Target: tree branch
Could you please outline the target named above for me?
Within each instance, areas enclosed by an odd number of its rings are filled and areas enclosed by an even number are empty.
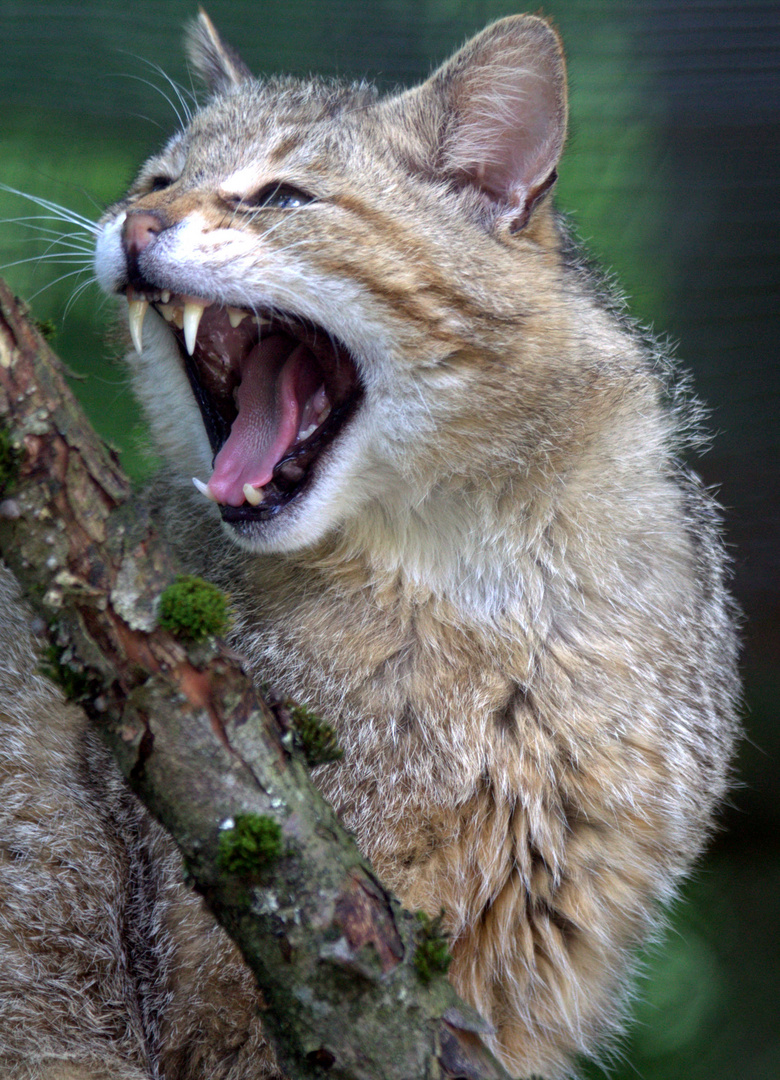
[[[50,625],[51,664],[103,732],[128,782],[177,843],[198,891],[239,946],[269,1005],[265,1023],[283,1068],[298,1079],[329,1074],[357,1080],[432,1077],[501,1078],[508,1076],[481,1042],[486,1024],[458,999],[442,974],[431,979],[420,959],[422,924],[387,894],[312,783],[302,756],[295,748],[287,703],[261,699],[229,649],[217,640],[189,646],[158,627],[159,593],[177,576],[175,560],[156,531],[149,512],[133,497],[115,458],[91,430],[62,377],[60,365],[5,285],[0,282],[0,488],[0,551],[21,582],[32,604]]]

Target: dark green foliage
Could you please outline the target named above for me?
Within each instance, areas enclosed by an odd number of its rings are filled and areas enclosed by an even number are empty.
[[[233,826],[228,828],[223,828],[220,834],[218,862],[221,869],[227,872],[242,876],[253,876],[282,855],[283,847],[281,828],[275,820],[267,816],[248,813],[236,815]]]
[[[291,717],[294,729],[304,753],[307,763],[311,767],[339,760],[343,757],[343,751],[338,744],[335,730],[304,706],[294,705],[291,710]]]
[[[12,489],[17,479],[19,466],[18,455],[14,449],[9,436],[5,429],[0,428],[0,494],[5,494]]]
[[[446,975],[452,960],[448,947],[448,940],[442,929],[443,910],[435,919],[422,912],[418,912],[416,917],[420,925],[417,931],[417,944],[413,961],[420,980],[427,985],[438,975]]]
[[[211,636],[224,633],[229,626],[227,597],[215,586],[195,576],[181,574],[162,594],[160,600],[159,622],[161,627],[178,637],[195,642],[200,642]]]

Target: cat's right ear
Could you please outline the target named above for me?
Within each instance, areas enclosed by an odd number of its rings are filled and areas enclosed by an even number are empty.
[[[251,73],[235,51],[223,42],[206,12],[200,7],[198,18],[188,27],[185,43],[188,60],[212,92],[223,92],[251,77]]]
[[[525,225],[536,202],[552,187],[566,134],[567,106],[565,62],[559,36],[544,19],[529,15],[507,17],[491,25],[470,41],[417,90],[421,107],[438,119],[436,123],[436,168],[460,185],[473,185],[488,197],[514,232]]]

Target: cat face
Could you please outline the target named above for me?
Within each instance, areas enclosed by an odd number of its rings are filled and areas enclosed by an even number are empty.
[[[535,417],[534,295],[545,269],[546,227],[534,208],[552,182],[565,128],[563,69],[557,38],[543,21],[532,18],[509,19],[488,29],[419,89],[380,101],[369,87],[289,80],[254,81],[202,15],[191,41],[191,56],[215,93],[208,105],[142,171],[132,190],[101,221],[96,253],[96,271],[104,290],[127,297],[135,383],[163,451],[184,477],[215,503],[231,536],[254,550],[295,550],[346,524],[367,506],[421,506],[435,488],[516,466],[523,409]]]

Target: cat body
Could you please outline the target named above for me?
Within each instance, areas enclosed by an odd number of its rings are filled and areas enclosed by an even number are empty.
[[[283,79],[256,82],[201,14],[189,51],[214,95],[100,222],[95,268],[102,287],[129,299],[134,384],[167,464],[154,498],[187,565],[228,588],[235,608],[235,643],[257,674],[334,724],[345,757],[315,770],[315,778],[384,881],[409,908],[446,916],[455,988],[494,1026],[493,1047],[514,1076],[565,1077],[578,1053],[593,1054],[619,1026],[633,958],[707,837],[725,783],[736,724],[735,637],[714,505],[680,462],[691,411],[670,389],[668,366],[585,269],[548,197],[566,132],[565,72],[558,38],[540,18],[514,17],[490,26],[420,87],[382,99],[369,87]],[[33,868],[56,846],[80,885],[85,920],[103,911],[101,927],[91,936],[71,910],[38,903],[38,936],[17,927],[0,947],[0,1003],[17,1001],[24,976],[25,1050],[0,1012],[0,1064],[19,1077],[262,1077],[276,1074],[262,1043],[253,986],[232,946],[181,884],[171,843],[125,792],[82,720],[43,680],[21,681],[30,704],[6,712],[34,764],[3,784],[38,786],[43,807],[57,772],[56,807],[25,842]],[[91,1009],[87,1018],[48,1012],[52,941],[59,956],[94,936],[113,981],[110,993],[85,964],[70,967]],[[93,849],[53,828],[51,815],[78,820]],[[9,593],[7,631],[16,641],[25,623]],[[8,663],[10,682],[32,666],[29,658]]]

